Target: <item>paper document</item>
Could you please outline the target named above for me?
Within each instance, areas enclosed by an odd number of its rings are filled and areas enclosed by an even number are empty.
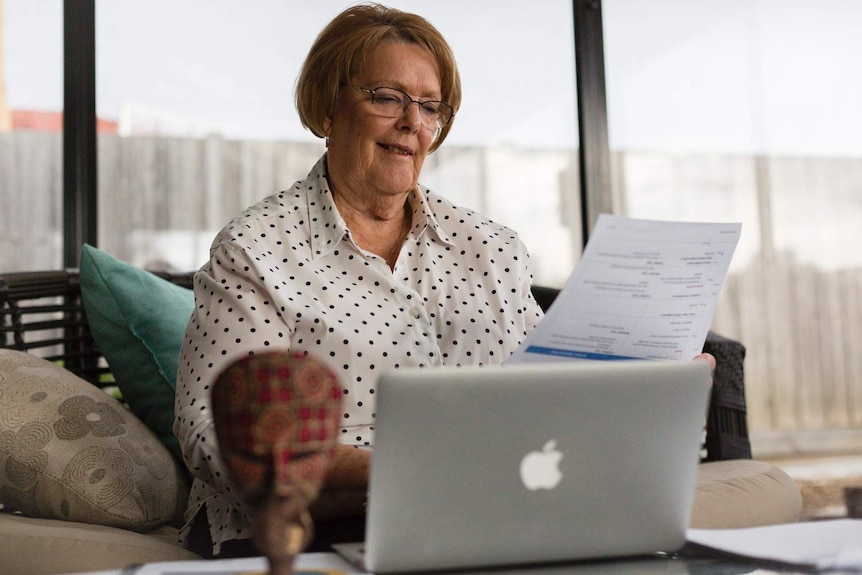
[[[739,529],[706,530],[689,529],[687,533],[688,541],[708,548],[744,558],[781,563],[786,565],[817,570],[823,572],[862,573],[862,519],[838,519],[825,521],[816,521]]]
[[[117,575],[269,575],[269,565],[264,557],[233,559],[160,562],[127,567]],[[371,575],[357,570],[334,553],[306,553],[298,555],[294,563],[294,575]]]
[[[215,559],[192,561],[170,561],[129,566],[119,571],[100,571],[96,573],[82,573],[78,575],[269,575],[269,565],[265,557],[249,557],[241,559]],[[372,575],[358,571],[334,553],[302,553],[296,557],[293,566],[293,575]]]
[[[741,223],[689,223],[642,220],[602,214],[574,271],[543,319],[507,362],[529,362],[559,359],[658,359],[689,360],[701,352],[724,281],[741,232]]]

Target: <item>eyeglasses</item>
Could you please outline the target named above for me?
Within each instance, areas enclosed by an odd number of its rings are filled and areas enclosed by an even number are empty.
[[[372,108],[376,114],[386,117],[396,118],[404,114],[412,103],[417,103],[420,111],[421,124],[426,127],[434,130],[441,129],[449,123],[454,115],[454,111],[450,105],[444,102],[431,100],[423,101],[413,99],[403,91],[394,88],[384,87],[369,89],[350,84],[343,84],[371,95]]]

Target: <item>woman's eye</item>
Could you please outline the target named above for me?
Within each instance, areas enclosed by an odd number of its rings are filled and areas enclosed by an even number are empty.
[[[435,102],[427,102],[422,104],[421,103],[421,108],[424,113],[430,115],[436,116],[439,112],[439,103]]]
[[[380,104],[396,104],[400,105],[402,99],[395,95],[389,94],[376,94],[376,101]]]

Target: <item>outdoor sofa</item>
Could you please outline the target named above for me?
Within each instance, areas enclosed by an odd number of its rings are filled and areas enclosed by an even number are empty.
[[[151,273],[125,263],[86,245],[79,269],[0,274],[0,505],[0,565],[5,575],[32,575],[122,568],[133,563],[199,558],[174,543],[186,504],[190,480],[172,433],[174,380],[180,340],[193,304],[190,273]],[[752,459],[745,414],[744,363],[745,348],[738,342],[710,333],[704,348],[718,359],[691,524],[696,527],[717,528],[761,525],[797,521],[802,508],[799,491],[792,479],[772,464]],[[558,290],[536,287],[533,291],[542,308],[548,308]]]

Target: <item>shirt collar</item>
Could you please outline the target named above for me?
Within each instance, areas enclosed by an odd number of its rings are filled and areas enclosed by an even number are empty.
[[[310,230],[310,245],[313,259],[319,258],[333,251],[341,241],[349,238],[350,233],[343,219],[337,210],[326,175],[326,165],[327,157],[325,153],[314,166],[305,181]],[[410,193],[408,201],[412,207],[412,224],[409,234],[419,239],[429,228],[440,241],[449,245],[455,244],[440,225],[428,201],[428,190],[420,185]]]
[[[454,243],[448,234],[444,231],[430,205],[428,199],[429,191],[420,184],[411,194],[410,201],[413,208],[413,224],[410,231],[418,238],[429,229],[436,235],[439,241],[448,245],[454,246]]]
[[[321,257],[332,251],[349,232],[335,205],[326,175],[326,154],[324,154],[314,166],[305,181],[310,231],[310,246],[313,260]]]

